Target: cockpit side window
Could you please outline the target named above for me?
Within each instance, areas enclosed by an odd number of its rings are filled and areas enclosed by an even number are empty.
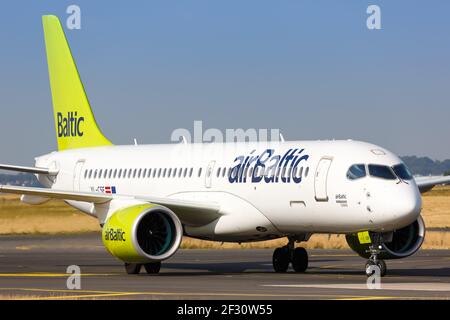
[[[392,167],[393,170],[398,177],[403,180],[411,180],[413,179],[412,175],[406,165],[402,164],[399,164]]]
[[[393,171],[392,171],[390,167],[382,165],[369,164],[368,167],[370,176],[388,180],[396,180],[397,178]]]
[[[363,164],[354,164],[348,169],[347,174],[347,178],[350,180],[354,180],[365,177],[366,176],[366,172],[365,165]]]

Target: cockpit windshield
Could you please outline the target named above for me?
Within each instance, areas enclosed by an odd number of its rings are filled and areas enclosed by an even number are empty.
[[[403,180],[411,180],[413,179],[412,175],[406,165],[402,164],[399,164],[392,167],[393,170],[398,177]]]
[[[396,180],[397,178],[396,176],[390,167],[382,165],[369,164],[368,167],[369,172],[370,176],[388,180]]]
[[[354,180],[365,177],[366,176],[366,172],[365,165],[363,164],[354,164],[348,169],[347,174],[347,178],[350,180]]]

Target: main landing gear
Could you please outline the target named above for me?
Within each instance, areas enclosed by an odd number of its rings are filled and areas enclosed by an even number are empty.
[[[282,273],[286,272],[288,268],[291,262],[293,268],[295,272],[301,273],[305,272],[308,266],[308,255],[306,249],[301,247],[295,248],[295,238],[289,238],[289,242],[286,246],[275,249],[272,261],[274,270],[278,273]]]
[[[373,234],[373,239],[372,243],[369,247],[368,253],[370,253],[370,256],[365,265],[365,272],[367,276],[368,277],[372,276],[374,273],[372,266],[376,266],[378,267],[380,271],[379,275],[382,277],[386,275],[387,269],[386,262],[385,264],[384,260],[378,258],[378,256],[382,251],[382,238],[380,234],[375,234],[374,236]]]
[[[125,263],[125,269],[128,275],[129,274],[139,274],[141,270],[142,265],[145,269],[148,274],[158,274],[160,270],[161,266],[161,262],[153,262],[155,263],[139,264],[129,263]]]

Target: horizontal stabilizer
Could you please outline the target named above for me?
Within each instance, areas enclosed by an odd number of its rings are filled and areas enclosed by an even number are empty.
[[[12,165],[0,164],[0,170],[14,171],[19,172],[29,173],[40,174],[49,175],[53,175],[53,176],[58,174],[58,170],[52,170],[45,168],[28,167],[24,166],[18,166]]]

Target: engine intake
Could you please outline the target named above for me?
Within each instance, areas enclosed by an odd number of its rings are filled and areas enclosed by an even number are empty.
[[[102,234],[103,243],[107,249],[112,255],[125,262],[130,263],[143,263],[160,261],[170,258],[178,249],[181,242],[183,231],[181,223],[177,216],[169,209],[162,206],[150,204],[144,204],[128,207],[120,210],[112,214],[103,227]]]
[[[411,224],[403,228],[393,231],[392,240],[388,242],[384,242],[382,245],[382,251],[378,257],[382,259],[396,259],[408,257],[416,252],[420,248],[423,243],[425,235],[425,225],[421,216]],[[346,236],[346,240],[351,249],[357,253],[360,256],[364,258],[369,258],[370,254],[367,252],[369,248],[370,244],[360,244],[357,234],[350,234]]]

